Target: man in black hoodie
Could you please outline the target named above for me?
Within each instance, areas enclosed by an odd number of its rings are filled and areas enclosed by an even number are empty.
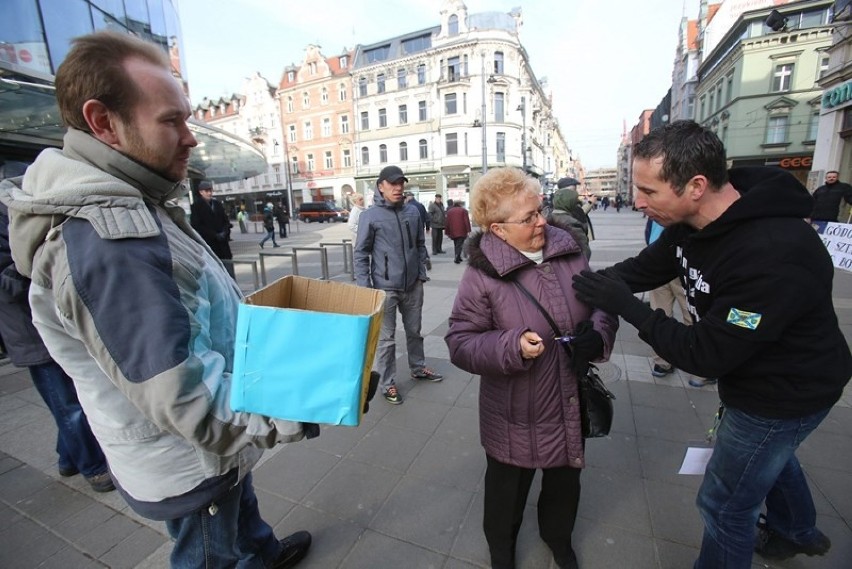
[[[713,567],[750,568],[753,549],[766,558],[783,559],[797,554],[824,555],[831,541],[815,527],[815,507],[795,451],[804,438],[821,423],[841,394],[852,372],[852,358],[836,317],[831,299],[833,266],[824,245],[803,218],[808,216],[814,204],[806,189],[789,173],[771,167],[727,169],[724,147],[715,134],[691,121],[678,121],[653,131],[634,147],[633,181],[637,189],[636,207],[666,228],[658,239],[636,256],[598,273],[585,272],[575,277],[574,286],[580,299],[620,316],[639,330],[640,337],[675,367],[700,376],[718,377],[719,394],[724,408],[713,452],[696,501],[706,527],[696,569]],[[687,326],[643,304],[632,293],[654,289],[678,276],[686,291],[694,326]],[[755,536],[755,527],[765,500],[766,514]]]

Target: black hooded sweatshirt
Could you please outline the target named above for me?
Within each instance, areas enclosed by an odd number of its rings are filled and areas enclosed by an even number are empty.
[[[839,398],[852,373],[852,357],[837,320],[832,302],[833,266],[829,254],[815,231],[803,220],[813,209],[813,200],[805,188],[789,173],[773,167],[732,168],[729,181],[742,195],[722,215],[699,231],[681,223],[667,228],[656,241],[637,256],[609,268],[624,279],[634,292],[651,290],[679,276],[696,324],[689,327],[665,316],[664,311],[634,308],[623,316],[639,330],[641,338],[672,365],[697,375],[719,378],[719,396],[725,405],[766,418],[791,418],[804,416],[831,407]]]

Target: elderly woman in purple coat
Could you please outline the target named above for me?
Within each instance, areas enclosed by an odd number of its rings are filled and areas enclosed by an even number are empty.
[[[516,169],[497,168],[489,170],[474,186],[470,213],[483,232],[470,239],[468,265],[460,284],[445,337],[454,366],[481,376],[479,400],[480,434],[487,461],[484,489],[484,529],[494,569],[515,568],[515,547],[526,501],[536,468],[543,472],[538,504],[539,532],[560,568],[577,568],[578,562],[572,546],[572,533],[579,503],[580,469],[585,466],[576,374],[590,362],[609,358],[618,324],[618,319],[577,301],[571,285],[573,276],[589,266],[576,241],[567,231],[547,224],[542,216],[538,182]],[[566,336],[572,335],[572,357],[559,345],[552,328],[540,311],[512,281],[520,283],[544,307]]]

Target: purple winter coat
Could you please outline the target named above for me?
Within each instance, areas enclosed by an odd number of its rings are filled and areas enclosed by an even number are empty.
[[[538,309],[510,281],[515,277],[534,295],[564,332],[571,332],[582,320],[591,320],[604,341],[603,361],[610,356],[618,323],[617,318],[582,303],[573,295],[572,276],[589,267],[575,240],[564,230],[547,225],[543,261],[539,266],[490,232],[474,236],[470,241],[469,265],[462,278],[449,321],[449,329],[445,337],[453,364],[464,370],[481,376],[479,404],[481,442],[487,454],[500,462],[526,468],[547,468],[563,466],[585,467],[576,378],[564,349],[556,343],[552,329]],[[531,329],[545,339],[545,351],[538,359],[522,360],[519,345],[520,335]]]

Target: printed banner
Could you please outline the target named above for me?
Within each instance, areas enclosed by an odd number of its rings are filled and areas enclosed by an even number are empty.
[[[846,271],[852,271],[852,224],[829,222],[824,222],[820,221],[811,223],[817,232],[825,245],[831,257],[835,267]]]

